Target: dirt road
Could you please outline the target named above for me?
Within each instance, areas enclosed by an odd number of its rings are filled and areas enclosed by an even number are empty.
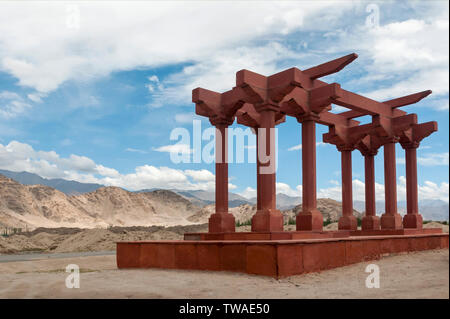
[[[151,269],[145,270],[117,270],[114,256],[96,256],[0,263],[0,298],[443,298],[449,298],[449,250],[436,250],[386,257],[377,261],[362,263],[317,273],[308,274],[277,280],[271,278],[224,272],[212,272]],[[78,264],[81,270],[79,289],[68,289],[65,285],[66,276],[65,267],[69,264]],[[369,263],[377,264],[380,269],[380,288],[366,289],[365,282],[368,275],[365,270]]]

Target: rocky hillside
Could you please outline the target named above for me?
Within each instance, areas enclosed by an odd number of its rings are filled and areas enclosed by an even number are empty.
[[[110,225],[123,226],[130,226],[139,225],[143,226],[160,225],[168,226],[175,225],[188,225],[193,223],[186,219],[199,209],[186,199],[170,191],[159,190],[147,193],[137,193],[129,192],[117,187],[103,187],[93,192],[74,196],[69,196],[48,186],[36,185],[23,185],[13,180],[0,175],[0,225],[11,227],[29,228],[40,227],[80,227],[84,228],[101,227],[106,227]]]
[[[115,226],[169,226],[203,224],[208,222],[208,218],[214,211],[214,203],[201,208],[194,204],[188,199],[172,191],[166,190],[155,190],[147,192],[130,192],[117,187],[102,187],[92,192],[79,195],[70,196],[48,186],[36,185],[23,185],[0,174],[0,227],[9,227],[33,229],[37,227],[70,227],[89,228]],[[330,199],[318,199],[318,208],[322,213],[325,220],[337,221],[341,215],[341,203]],[[230,211],[240,223],[247,223],[256,212],[256,205],[243,204],[237,207],[231,207]],[[301,209],[301,205],[297,205],[292,209],[282,211],[285,221],[295,217]],[[355,210],[354,215],[361,218],[360,213]]]
[[[321,198],[317,200],[317,206],[318,210],[322,213],[324,221],[329,220],[332,222],[338,221],[340,216],[342,215],[342,205],[340,202],[327,198]],[[297,205],[291,210],[285,212],[286,214],[290,214],[291,216],[295,216],[302,210],[302,205]],[[353,215],[358,218],[362,218],[363,214],[354,209],[353,211]]]

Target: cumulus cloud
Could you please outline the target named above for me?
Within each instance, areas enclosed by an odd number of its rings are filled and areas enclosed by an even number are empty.
[[[449,39],[448,2],[434,2],[427,6],[420,8],[411,3],[411,7],[416,11],[415,18],[403,19],[399,16],[398,21],[391,22],[374,27],[362,26],[349,30],[340,29],[329,33],[329,39],[340,39],[331,43],[331,51],[341,52],[345,47],[352,47],[356,52],[361,52],[360,59],[367,73],[363,77],[351,80],[346,84],[350,86],[361,85],[368,86],[363,94],[378,100],[386,100],[421,91],[431,89],[433,93],[424,104],[437,110],[448,110],[449,76]],[[384,10],[389,10],[388,5],[381,5],[381,15]]]
[[[288,184],[280,182],[277,182],[276,185],[276,190],[277,194],[281,193],[292,197],[300,197],[301,195],[301,185],[299,185],[295,188],[297,189],[292,189]]]
[[[185,174],[191,177],[195,181],[215,181],[215,175],[213,174],[209,171],[205,169],[200,169],[202,170],[185,170]]]
[[[255,198],[257,195],[257,190],[251,187],[248,187],[244,189],[245,190],[241,192],[240,195],[248,199]]]
[[[13,2],[3,3],[0,15],[0,70],[7,72],[18,79],[18,84],[36,90],[27,96],[30,101],[39,103],[45,95],[68,81],[89,80],[119,71],[166,66],[184,63],[184,67],[162,79],[155,75],[149,76],[147,86],[150,96],[150,105],[155,107],[167,105],[189,103],[192,87],[201,86],[220,91],[226,90],[234,85],[236,70],[247,68],[267,75],[281,70],[287,63],[306,67],[316,62],[321,63],[328,53],[331,58],[346,52],[351,48],[359,53],[367,72],[366,78],[377,82],[377,89],[370,89],[366,93],[375,98],[386,99],[430,87],[440,99],[430,104],[437,109],[449,109],[443,97],[448,94],[448,4],[431,2],[421,7],[413,3],[407,5],[416,13],[414,18],[387,23],[376,28],[366,28],[363,23],[350,28],[343,16],[365,11],[367,3],[356,1],[337,2],[333,1],[262,1],[256,11],[254,2],[229,2],[221,1],[187,2],[182,7],[178,3],[161,1],[143,2],[117,2],[112,3],[90,2],[78,2],[70,5],[57,3],[50,4]],[[318,36],[313,39],[323,50],[319,54],[313,49],[304,50],[308,45],[303,39],[296,42],[288,41],[286,35],[300,32],[314,31]],[[382,82],[388,78],[396,80],[395,84],[387,86]],[[391,10],[392,3],[380,5],[382,10]],[[16,110],[25,106],[15,105]],[[320,25],[316,21],[328,21]],[[362,77],[357,83],[365,83]]]
[[[136,190],[152,188],[169,188],[195,190],[197,189],[211,191],[215,190],[215,175],[206,169],[196,170],[182,170],[163,166],[157,167],[150,165],[137,166],[133,172],[128,174],[123,174],[114,169],[96,163],[90,158],[73,154],[68,157],[60,157],[55,151],[42,151],[34,150],[29,144],[13,141],[6,145],[0,144],[0,169],[15,171],[19,172],[25,171],[37,174],[45,178],[60,178],[87,183],[97,183],[109,186],[115,186],[122,187],[129,190]],[[236,185],[229,183],[229,189],[235,189]]]
[[[259,3],[256,11],[253,2],[187,2],[181,7],[179,3],[162,1],[142,2],[79,2],[71,4],[71,11],[66,3],[2,3],[0,14],[0,69],[16,77],[19,85],[30,87],[42,93],[51,92],[68,80],[84,80],[107,75],[115,71],[128,70],[145,67],[156,67],[188,61],[193,65],[184,70],[185,75],[210,73],[208,68],[218,63],[218,68],[214,67],[211,74],[225,71],[227,63],[232,62],[231,68],[244,63],[253,52],[267,63],[266,54],[271,58],[284,52],[283,48],[271,47],[275,52],[269,52],[270,47],[259,51],[256,42],[261,38],[276,35],[285,35],[301,28],[305,30],[318,27],[316,23],[317,19],[327,19],[327,29],[340,22],[340,15],[355,6],[352,3],[318,2],[314,1],[301,3],[291,2],[266,1]],[[153,75],[149,80],[148,88],[153,93],[166,85]],[[240,43],[253,44],[251,46],[231,52]]]

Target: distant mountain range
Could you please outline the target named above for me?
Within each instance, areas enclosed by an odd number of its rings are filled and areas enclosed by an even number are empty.
[[[424,220],[429,220],[442,221],[449,220],[449,203],[441,200],[423,200],[419,202],[419,211],[422,215]],[[380,216],[385,210],[385,201],[376,201],[376,213]],[[397,204],[398,208],[398,212],[402,215],[406,214],[407,208],[406,201],[399,201]],[[354,210],[355,209],[361,212],[365,211],[365,201],[353,201]]]
[[[14,172],[6,170],[0,170],[0,174],[12,179],[24,185],[43,185],[51,187],[67,195],[79,195],[92,192],[105,186],[99,184],[83,183],[61,179],[46,179],[36,174],[25,172]],[[419,209],[425,220],[449,220],[449,203],[439,200],[424,200],[419,202]],[[200,207],[204,207],[215,203],[215,193],[210,191],[196,190],[186,190],[168,189],[171,191],[190,201],[194,205]],[[281,210],[290,210],[302,203],[301,197],[294,197],[279,193],[277,196],[277,208]],[[229,208],[238,207],[245,204],[252,205],[256,204],[256,198],[248,199],[238,194],[229,192]],[[365,205],[364,201],[354,201],[354,209],[360,212],[365,212]],[[384,201],[377,201],[376,206],[377,215],[384,212]],[[401,214],[406,213],[406,201],[400,201],[398,204],[398,209]],[[153,192],[160,189],[154,188],[141,190],[135,193]]]
[[[12,179],[24,185],[42,185],[51,187],[60,191],[68,195],[74,195],[86,193],[94,191],[101,187],[105,185],[87,183],[83,183],[61,179],[49,179],[43,178],[37,174],[26,172],[14,172],[6,170],[0,170],[0,174]]]

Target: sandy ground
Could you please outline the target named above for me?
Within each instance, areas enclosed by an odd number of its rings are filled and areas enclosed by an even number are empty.
[[[117,270],[114,256],[97,256],[55,259],[21,262],[0,263],[0,298],[224,298],[228,299],[251,298],[449,298],[449,250],[445,249],[384,257],[380,260],[362,263],[321,272],[289,277],[280,280],[238,273],[149,269],[143,270]],[[77,264],[81,267],[80,289],[69,289],[65,287],[65,280],[68,273],[63,271],[68,264]],[[365,281],[369,273],[365,273],[366,266],[371,263],[377,264],[380,269],[380,288],[365,288]]]

